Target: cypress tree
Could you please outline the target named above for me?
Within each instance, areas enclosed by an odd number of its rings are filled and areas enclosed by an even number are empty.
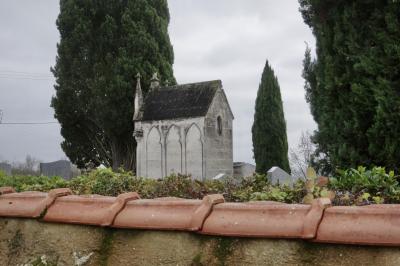
[[[275,75],[273,70],[267,61],[263,72],[256,99],[254,121],[252,128],[253,151],[256,164],[256,171],[259,173],[266,173],[272,166],[277,166],[290,173],[290,170],[288,158],[288,148],[286,128],[286,122],[284,116],[283,108],[280,89],[277,78]]]
[[[52,70],[56,79],[55,94],[51,104],[55,111],[55,116],[61,124],[61,133],[64,138],[62,148],[71,161],[80,167],[95,166],[102,164],[116,169],[122,166],[126,169],[134,169],[136,143],[132,136],[133,130],[132,118],[134,109],[134,98],[136,82],[135,75],[139,72],[142,76],[142,87],[146,90],[149,86],[151,76],[155,72],[159,73],[163,81],[167,80],[171,83],[175,83],[172,67],[174,56],[168,33],[169,14],[167,0],[124,0],[118,1],[60,0],[60,12],[57,23],[61,39],[58,45],[58,53],[55,66]]]
[[[318,145],[316,157],[322,158],[324,170],[331,171],[335,168],[354,167],[361,165],[380,165],[399,170],[400,161],[400,63],[400,1],[387,0],[379,1],[368,0],[364,1],[328,0],[300,0],[301,11],[305,22],[311,27],[316,38],[316,60],[311,60],[309,50],[305,58],[303,75],[306,81],[306,92],[313,116],[318,125],[318,129],[313,139]]]

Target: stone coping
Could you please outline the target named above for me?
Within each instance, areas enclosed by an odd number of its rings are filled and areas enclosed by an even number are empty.
[[[222,195],[207,195],[202,200],[184,199],[171,197],[151,199],[143,199],[135,192],[125,193],[115,197],[95,195],[73,195],[70,189],[64,188],[52,190],[48,193],[38,192],[28,192],[16,193],[13,188],[0,188],[0,217],[34,218],[44,222],[51,222],[137,229],[190,231],[207,235],[213,235],[243,237],[278,238],[292,238],[303,239],[316,242],[366,245],[400,246],[400,205],[338,206],[333,208],[329,199],[325,198],[315,199],[311,205],[297,204],[287,204],[276,202],[225,203]]]

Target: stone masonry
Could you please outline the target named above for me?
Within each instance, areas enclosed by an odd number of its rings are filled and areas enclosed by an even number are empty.
[[[138,77],[135,99],[135,112],[134,116],[135,130],[134,135],[138,144],[137,149],[137,176],[161,178],[174,173],[190,174],[195,178],[202,180],[212,178],[219,174],[232,175],[233,167],[232,128],[233,116],[220,80],[164,87],[160,87],[156,74],[151,83],[151,88],[147,96],[143,98],[140,83],[140,77]]]

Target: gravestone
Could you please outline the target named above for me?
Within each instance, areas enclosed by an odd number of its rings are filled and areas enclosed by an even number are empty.
[[[233,165],[233,177],[236,178],[240,178],[253,176],[254,173],[256,168],[255,165],[244,162],[234,162]]]
[[[230,177],[228,175],[224,173],[221,173],[219,174],[212,178],[214,179],[212,180],[216,180],[223,181],[225,180]]]
[[[11,171],[12,167],[11,164],[5,163],[0,163],[0,171],[4,172],[7,175],[11,175]]]
[[[298,178],[295,178],[286,172],[282,169],[276,166],[273,166],[267,173],[267,177],[271,182],[272,184],[276,184],[278,183],[282,185],[287,185],[291,186],[295,183]]]
[[[71,163],[69,161],[65,160],[61,160],[57,161],[48,163],[40,163],[40,171],[41,175],[52,177],[50,176],[59,176],[64,178],[65,179],[71,179],[72,175]]]

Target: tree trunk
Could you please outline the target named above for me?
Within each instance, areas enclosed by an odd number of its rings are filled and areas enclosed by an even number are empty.
[[[112,167],[113,171],[117,171],[121,168],[127,171],[131,171],[136,172],[136,142],[133,137],[126,141],[120,141],[124,138],[119,139],[115,139],[111,142],[112,162]]]

